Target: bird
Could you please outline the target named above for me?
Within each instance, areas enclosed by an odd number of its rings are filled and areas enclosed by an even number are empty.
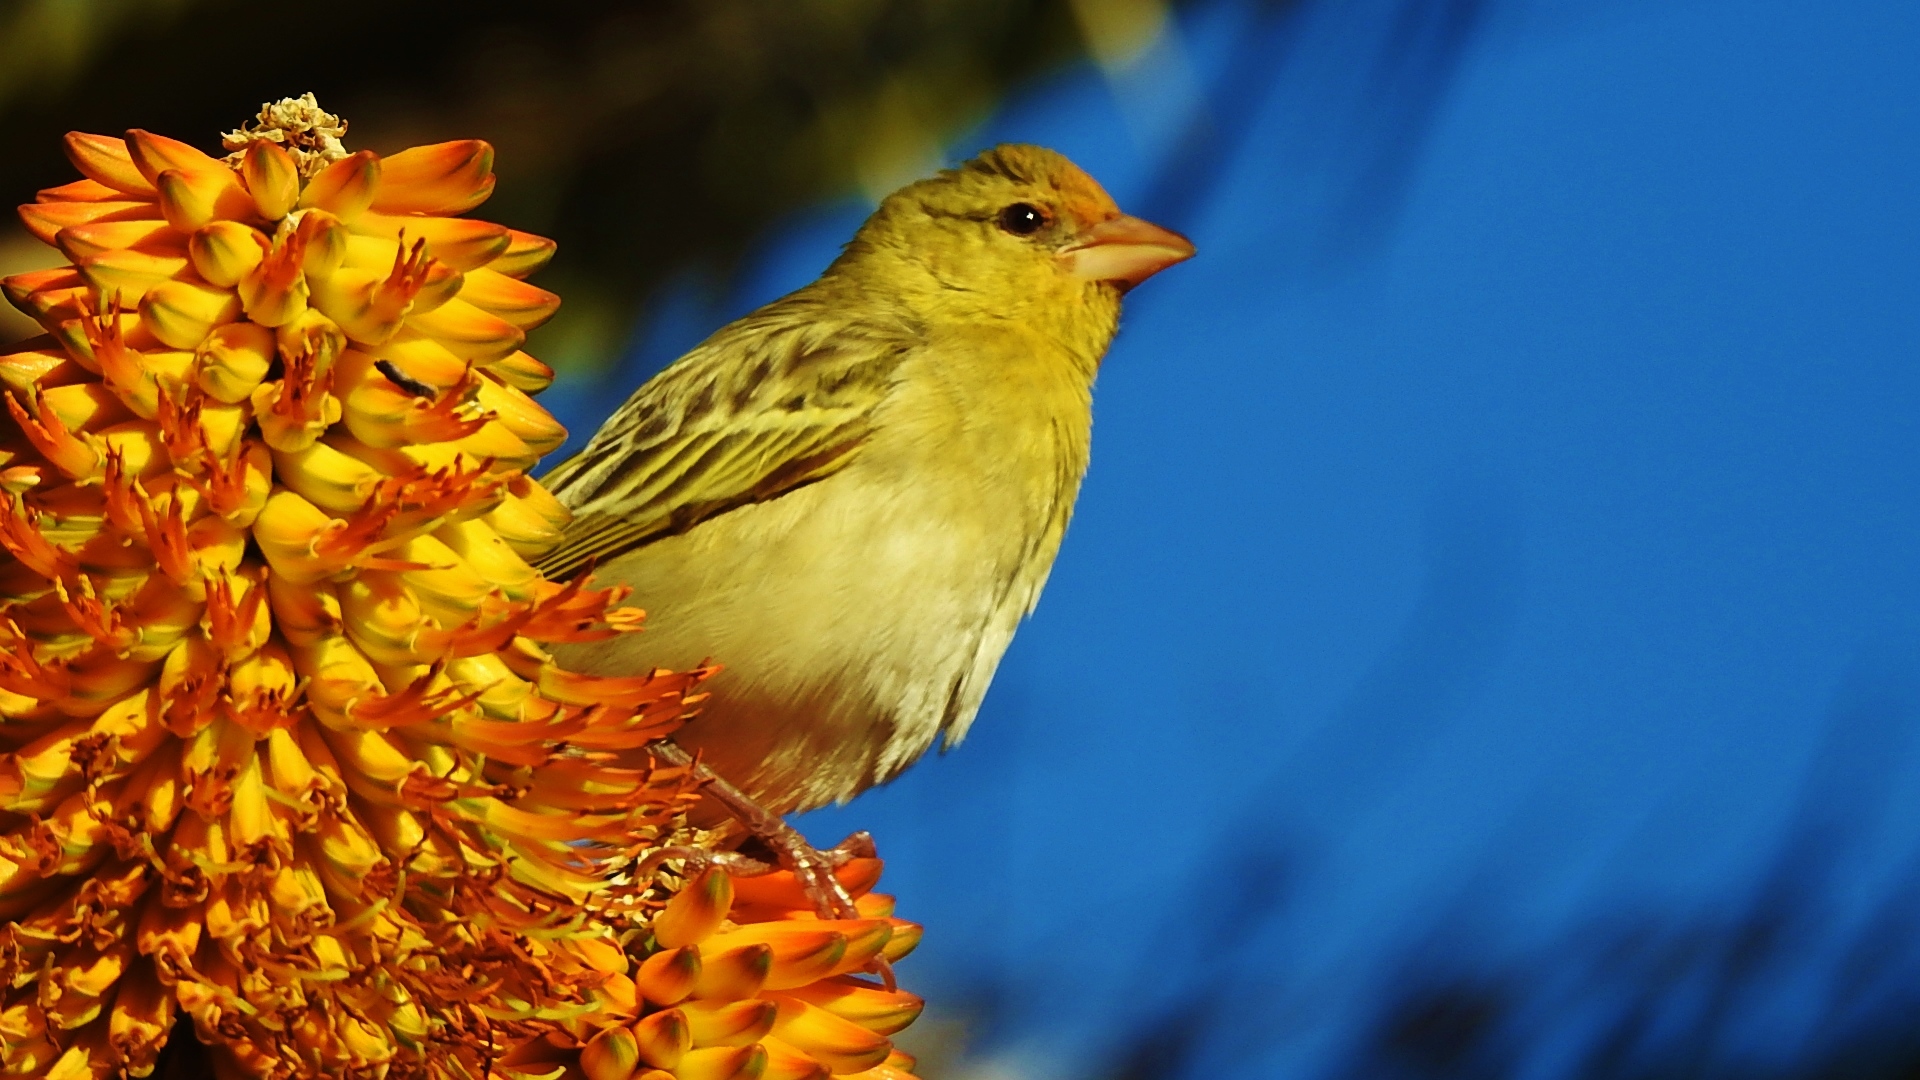
[[[1118,327],[1124,293],[1195,251],[1185,236],[1122,213],[1105,189],[1063,155],[1036,145],[1003,144],[886,196],[817,280],[727,325],[641,386],[578,451],[541,479],[573,517],[539,568],[555,580],[591,568],[596,585],[625,584],[648,614],[644,632],[559,647],[555,658],[579,671],[610,675],[719,662],[699,714],[671,737],[682,753],[702,765],[732,812],[765,838],[796,842],[780,815],[841,802],[894,777],[938,742],[950,748],[965,736],[1018,625],[1034,608],[1061,544],[1089,458],[1093,382]]]

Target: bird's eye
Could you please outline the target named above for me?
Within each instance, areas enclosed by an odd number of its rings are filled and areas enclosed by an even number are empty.
[[[1025,202],[1008,206],[999,214],[998,221],[999,227],[1013,235],[1022,236],[1032,235],[1048,224],[1048,216],[1043,210]]]

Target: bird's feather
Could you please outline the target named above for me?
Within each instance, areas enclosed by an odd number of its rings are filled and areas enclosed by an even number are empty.
[[[852,460],[871,433],[872,413],[892,387],[900,360],[920,339],[916,328],[906,321],[867,318],[856,324],[826,316],[828,303],[804,291],[726,327],[642,387],[613,415],[585,448],[542,479],[544,485],[574,510],[563,540],[540,559],[540,569],[552,578],[567,578],[591,560],[602,562],[742,505],[764,501],[837,472]]]

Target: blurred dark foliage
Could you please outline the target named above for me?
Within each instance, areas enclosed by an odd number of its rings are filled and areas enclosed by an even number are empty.
[[[111,133],[142,126],[211,148],[266,101],[307,91],[350,121],[349,146],[386,151],[449,137],[482,137],[495,144],[501,184],[485,216],[558,239],[562,256],[541,281],[567,298],[568,316],[534,348],[551,361],[602,359],[622,342],[640,299],[667,274],[690,263],[729,264],[771,220],[793,208],[856,188],[883,190],[927,168],[956,131],[984,117],[1011,82],[1079,55],[1082,36],[1066,0],[550,0],[540,4],[479,0],[459,4],[362,0],[261,4],[224,0],[0,0],[0,188],[18,200],[73,177],[58,142],[69,128]],[[1081,22],[1109,6],[1106,0],[1081,0]]]
[[[1701,912],[1619,911],[1591,919],[1516,958],[1503,960],[1459,919],[1444,918],[1373,977],[1371,1020],[1318,1076],[1342,1080],[1913,1080],[1920,1070],[1920,851],[1910,852],[1893,883],[1861,910],[1860,859],[1891,809],[1895,775],[1917,711],[1911,682],[1876,665],[1857,677],[1828,716],[1826,740],[1772,855],[1746,885]],[[1221,863],[1231,871],[1181,916],[1188,925],[1214,928],[1188,937],[1189,958],[1160,956],[1161,969],[1204,972],[1203,982],[1167,993],[1143,976],[1141,995],[1163,1001],[1112,1057],[1111,1080],[1159,1080],[1218,1075],[1269,1075],[1262,1055],[1298,1031],[1299,989],[1284,977],[1285,951],[1269,947],[1286,936],[1290,878],[1312,863],[1309,844],[1287,845],[1274,839],[1286,823],[1273,821],[1252,847]]]
[[[262,102],[309,91],[351,123],[347,144],[386,152],[437,139],[480,136],[495,144],[501,183],[484,216],[558,239],[562,253],[540,282],[567,297],[562,317],[536,333],[530,348],[557,367],[605,365],[627,342],[636,314],[661,283],[689,269],[722,281],[768,224],[804,205],[858,191],[873,197],[937,165],[952,137],[988,116],[1010,87],[1091,51],[1109,69],[1180,0],[584,0],[530,4],[480,0],[456,6],[403,0],[339,0],[258,5],[232,0],[0,0],[0,189],[18,200],[73,177],[58,140],[69,129],[114,133],[141,126],[215,148],[219,134],[250,118]],[[1139,212],[1181,228],[1195,219],[1289,68],[1316,63],[1315,11],[1353,7],[1342,19],[1366,28],[1354,78],[1312,88],[1320,130],[1301,140],[1302,159],[1333,158],[1331,189],[1303,201],[1303,242],[1338,251],[1384,229],[1461,53],[1492,0],[1373,0],[1357,5],[1248,0],[1235,46],[1159,158]],[[0,226],[0,273],[54,261],[9,223]],[[0,321],[0,336],[31,333],[28,323]],[[1319,262],[1324,249],[1281,262]]]
[[[1208,107],[1195,113],[1180,133],[1141,204],[1147,217],[1185,225],[1208,201],[1242,143],[1255,132],[1257,115],[1270,104],[1290,63],[1322,57],[1331,45],[1352,67],[1339,78],[1314,80],[1312,96],[1323,128],[1319,139],[1298,140],[1304,153],[1335,158],[1326,202],[1313,207],[1328,219],[1315,231],[1323,251],[1354,252],[1358,241],[1375,239],[1388,230],[1412,167],[1419,161],[1436,110],[1442,105],[1467,48],[1487,22],[1498,0],[1377,0],[1352,6],[1298,3],[1293,0],[1254,0],[1231,54],[1219,66],[1206,93]],[[1313,17],[1331,8],[1345,25],[1329,36]]]

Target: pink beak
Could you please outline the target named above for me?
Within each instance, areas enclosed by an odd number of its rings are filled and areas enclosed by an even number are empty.
[[[1120,215],[1089,228],[1070,246],[1060,251],[1057,257],[1073,275],[1084,280],[1121,283],[1131,288],[1164,268],[1192,257],[1195,252],[1194,245],[1182,235],[1129,215]]]

